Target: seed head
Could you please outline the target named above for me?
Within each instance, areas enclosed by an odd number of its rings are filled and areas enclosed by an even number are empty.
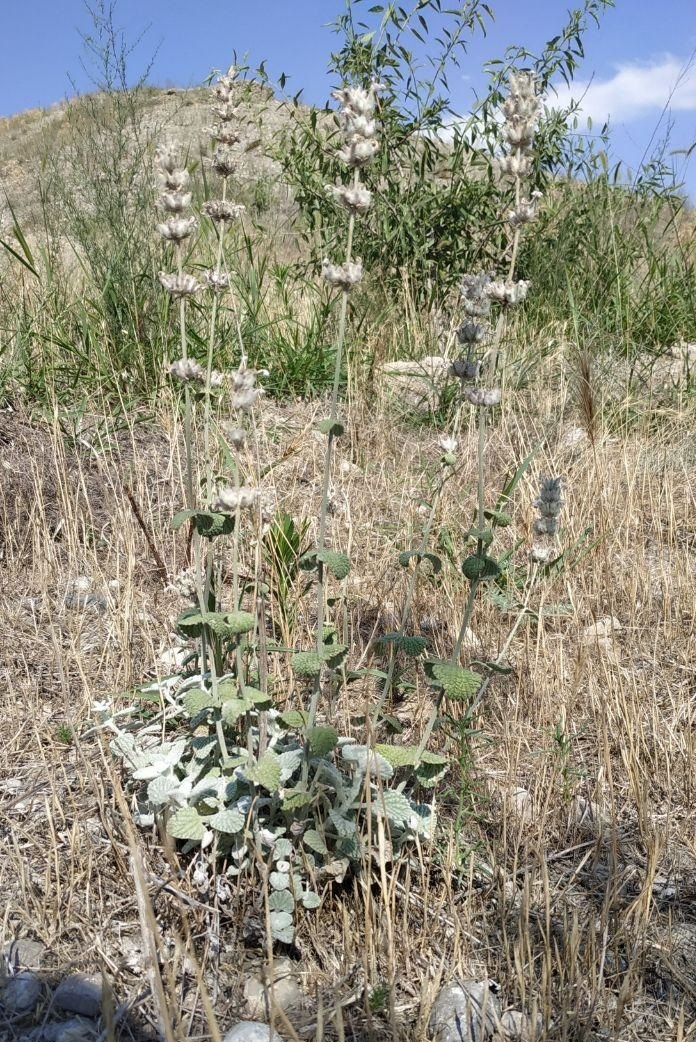
[[[170,143],[158,147],[155,154],[155,173],[158,186],[165,192],[183,192],[187,187],[190,179],[189,174],[181,162],[178,147]]]
[[[199,388],[207,386],[207,370],[194,360],[190,359],[179,359],[170,366],[170,375],[182,383],[195,385]],[[222,387],[223,379],[222,374],[212,369],[210,376],[210,388],[217,388]]]
[[[184,212],[191,205],[192,196],[191,192],[164,191],[158,201],[158,206],[167,213],[174,215],[178,215]]]
[[[208,289],[215,293],[219,293],[229,288],[229,274],[212,270],[206,270],[203,275],[204,281]]]
[[[221,177],[226,178],[230,176],[235,171],[237,164],[235,156],[229,147],[222,145],[218,145],[213,153],[212,162],[213,168]]]
[[[225,435],[231,447],[238,451],[244,448],[246,441],[246,433],[244,429],[240,427],[236,427],[228,424],[225,428]]]
[[[226,200],[209,200],[203,204],[202,211],[214,221],[221,224],[230,223],[236,220],[244,213],[246,208],[243,204],[238,204],[232,203]]]
[[[354,215],[362,215],[368,212],[372,203],[372,192],[361,186],[326,185],[326,190],[333,195],[336,200],[350,213]]]
[[[522,198],[516,207],[508,212],[507,217],[508,223],[514,228],[522,226],[536,220],[538,201],[541,199],[542,193],[534,190],[529,198]]]
[[[457,359],[452,362],[450,369],[450,374],[463,380],[475,380],[480,376],[482,367],[481,362],[468,359]]]
[[[221,113],[225,115],[225,119],[222,119],[213,126],[208,128],[209,135],[214,138],[217,144],[228,146],[237,145],[241,140],[241,136],[238,130],[231,125],[232,115],[236,110],[217,108],[216,113],[220,119]]]
[[[342,265],[334,265],[328,259],[324,259],[322,266],[322,275],[325,281],[332,287],[339,288],[345,292],[349,292],[361,281],[363,273],[362,264],[360,261],[354,262],[348,262]]]
[[[462,344],[473,344],[481,342],[484,338],[487,330],[485,325],[469,320],[461,324],[456,331],[458,340]]]
[[[463,392],[468,401],[473,405],[477,407],[490,407],[500,404],[502,396],[500,389],[496,388],[490,389],[486,389],[478,387],[465,388]]]
[[[257,371],[247,368],[246,363],[242,362],[237,370],[232,372],[230,376],[231,388],[231,393],[230,397],[232,408],[243,413],[249,413],[257,401],[263,394],[264,389],[256,386]]]
[[[222,513],[233,514],[240,510],[250,510],[258,503],[260,496],[260,491],[249,487],[243,486],[238,488],[229,487],[221,489],[212,505],[212,510]]]
[[[454,454],[458,447],[458,440],[452,437],[445,437],[439,440],[438,445],[445,454]]]
[[[490,282],[489,274],[478,274],[464,274],[460,289],[460,297],[465,314],[471,318],[484,318],[490,313],[490,300],[485,290]]]
[[[199,284],[192,275],[185,273],[174,273],[170,274],[163,272],[159,272],[159,280],[163,287],[173,298],[180,298],[190,296],[196,293],[200,288]]]
[[[552,537],[557,534],[559,526],[558,520],[563,504],[561,493],[562,477],[547,477],[542,480],[538,497],[533,501],[533,505],[537,508],[539,515],[534,524],[534,532],[538,535]]]
[[[198,225],[195,217],[184,218],[180,217],[171,219],[156,226],[159,233],[165,240],[180,243],[189,237]]]
[[[486,293],[490,299],[507,306],[515,306],[521,303],[526,299],[530,285],[529,281],[521,280],[517,281],[493,281],[489,282],[486,288]]]
[[[525,177],[530,173],[532,166],[532,159],[530,155],[524,155],[520,153],[514,153],[514,154],[506,156],[499,160],[500,173],[515,177]]]

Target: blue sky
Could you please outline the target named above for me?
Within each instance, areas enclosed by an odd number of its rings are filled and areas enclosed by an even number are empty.
[[[163,85],[195,85],[214,68],[226,68],[235,49],[255,63],[266,58],[271,74],[287,72],[289,92],[304,87],[306,100],[323,104],[330,87],[325,71],[328,53],[337,41],[326,25],[344,8],[344,0],[197,0],[116,0],[116,21],[132,40],[147,30],[131,62],[136,74],[155,52],[151,81]],[[696,11],[692,0],[616,0],[616,8],[606,13],[600,30],[591,29],[586,39],[586,58],[573,93],[584,96],[584,111],[598,123],[612,116],[614,153],[633,166],[670,130],[670,149],[684,149],[696,140],[696,68],[687,68],[696,48]],[[78,31],[88,32],[91,24],[83,0],[3,0],[3,61],[0,65],[0,116],[53,103],[71,93],[71,77],[80,90],[90,85],[80,66],[81,43]],[[501,55],[507,43],[520,43],[534,52],[563,25],[567,7],[580,5],[554,0],[489,0],[496,17],[485,38],[480,35],[471,42],[468,59],[450,81],[457,110],[467,113],[474,87],[482,83],[480,71],[483,61]],[[696,153],[683,173],[690,195],[696,199]]]

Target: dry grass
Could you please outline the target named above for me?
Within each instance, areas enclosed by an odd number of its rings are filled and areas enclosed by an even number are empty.
[[[565,541],[593,532],[574,564],[543,589],[533,608],[567,605],[564,614],[544,614],[520,629],[511,650],[512,675],[495,680],[479,710],[471,770],[460,778],[455,770],[438,798],[444,831],[436,848],[409,862],[391,863],[386,842],[374,870],[328,895],[324,907],[301,922],[297,953],[308,1007],[292,1026],[299,1037],[422,1039],[438,981],[459,976],[498,981],[503,1005],[542,1013],[547,1040],[682,1040],[696,1036],[696,813],[694,809],[696,631],[693,604],[696,551],[693,414],[679,401],[623,434],[608,432],[599,412],[595,442],[567,437],[580,412],[570,368],[558,353],[525,391],[511,392],[491,439],[488,460],[493,490],[532,448],[540,445],[533,466],[515,495],[514,519],[503,538],[523,562],[531,540],[531,500],[540,474],[566,474]],[[2,736],[0,799],[2,925],[0,941],[29,934],[46,942],[52,980],[76,968],[103,972],[111,983],[122,1037],[151,1037],[159,1015],[147,987],[146,962],[152,934],[135,887],[128,826],[119,806],[119,780],[97,737],[79,736],[93,700],[151,677],[182,605],[163,581],[125,490],[130,489],[172,579],[185,564],[185,541],[168,528],[181,488],[177,424],[165,402],[158,417],[106,438],[101,417],[70,441],[54,423],[5,412],[0,437],[5,475],[0,491]],[[348,586],[354,662],[360,660],[376,621],[400,606],[404,579],[394,559],[417,536],[424,462],[438,458],[436,429],[412,426],[373,402],[354,400],[335,464],[331,539],[357,562]],[[196,894],[185,868],[154,836],[139,835],[149,893],[159,932],[159,958],[168,1004],[180,1012],[178,1038],[211,1038],[206,993],[223,1028],[243,1014],[243,973],[263,961],[263,894],[236,896],[227,907]],[[265,479],[270,499],[297,518],[313,514],[324,446],[312,434],[319,406],[267,404],[259,424],[263,459],[286,458]],[[439,587],[424,581],[414,610],[435,650],[446,655],[454,639],[466,591],[453,566]],[[448,526],[457,546],[470,521],[475,470],[474,430],[463,433],[461,471],[444,496],[439,524]],[[497,655],[514,620],[483,600],[472,625],[487,658]],[[417,740],[431,704],[427,688],[417,679],[414,690],[393,705],[408,741]],[[88,574],[105,598],[105,608],[70,609],[64,594],[71,578]],[[366,692],[354,692],[331,710],[346,733]],[[584,637],[585,628],[611,615],[621,624],[606,640]],[[0,1019],[0,1038],[20,1039],[21,1029]],[[299,616],[296,639],[306,636],[312,619]]]

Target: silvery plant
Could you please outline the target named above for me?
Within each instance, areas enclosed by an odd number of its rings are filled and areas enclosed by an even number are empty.
[[[221,183],[220,197],[206,202],[202,211],[216,232],[216,263],[200,280],[185,270],[199,222],[191,208],[190,175],[175,147],[160,148],[155,159],[160,208],[166,218],[157,227],[172,261],[159,277],[177,315],[180,356],[167,372],[183,397],[185,460],[182,507],[172,524],[187,535],[193,563],[177,584],[189,603],[177,621],[178,632],[188,643],[188,656],[179,672],[144,687],[142,693],[160,702],[160,714],[144,723],[133,708],[116,713],[108,702],[94,707],[102,725],[112,733],[111,747],[129,777],[135,818],[141,827],[162,829],[195,858],[194,882],[203,892],[214,886],[220,901],[230,897],[232,883],[266,895],[273,939],[288,943],[294,939],[297,908],[318,908],[322,886],[371,861],[371,835],[386,832],[395,851],[416,840],[428,842],[434,836],[435,812],[411,797],[415,781],[425,790],[446,770],[447,758],[420,749],[363,744],[341,736],[325,718],[324,693],[343,675],[349,648],[339,642],[326,614],[328,582],[344,578],[351,566],[345,554],[327,545],[328,492],[333,440],[343,432],[337,413],[348,296],[363,276],[361,266],[351,255],[353,222],[369,208],[371,195],[360,186],[360,170],[378,150],[375,110],[378,85],[337,91],[343,137],[341,156],[352,175],[349,184],[329,186],[348,216],[347,252],[342,263],[325,262],[322,274],[331,291],[341,293],[335,375],[329,418],[320,425],[327,442],[322,502],[318,510],[318,545],[301,563],[316,574],[318,626],[313,649],[296,649],[289,662],[306,700],[296,708],[276,708],[269,684],[263,584],[241,573],[241,549],[257,541],[265,519],[254,415],[263,396],[262,375],[248,367],[241,342],[239,367],[231,373],[214,370],[218,311],[225,303],[234,310],[224,242],[229,228],[244,219],[243,208],[228,198],[238,135],[234,69],[213,84],[213,170]],[[210,323],[205,357],[198,359],[190,349],[185,311],[192,296],[209,293]],[[231,563],[231,584],[220,583],[222,547]],[[222,462],[215,456],[219,443],[226,445]],[[258,891],[259,872],[266,886]]]

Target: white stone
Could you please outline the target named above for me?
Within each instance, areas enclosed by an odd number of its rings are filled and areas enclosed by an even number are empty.
[[[54,994],[54,1002],[57,1007],[66,1011],[89,1017],[96,1017],[101,1013],[102,999],[102,982],[99,976],[92,977],[84,974],[75,974],[63,979],[59,984]]]
[[[272,994],[273,1006],[286,1011],[300,1006],[302,1002],[302,993],[298,985],[292,960],[282,958],[274,960],[273,973],[273,983],[269,988],[264,982],[262,974],[247,978],[244,987],[244,994],[246,1002],[246,1012],[252,1017],[259,1020],[265,1020],[270,1012],[270,999]],[[267,993],[269,998],[268,1007],[266,999]]]
[[[500,1026],[500,1003],[491,990],[488,981],[451,982],[441,989],[432,1008],[429,1024],[429,1030],[436,1042],[485,1042]]]
[[[229,1030],[223,1037],[223,1042],[283,1042],[281,1036],[275,1031],[271,1032],[270,1027],[266,1024],[255,1021],[242,1021]]]

